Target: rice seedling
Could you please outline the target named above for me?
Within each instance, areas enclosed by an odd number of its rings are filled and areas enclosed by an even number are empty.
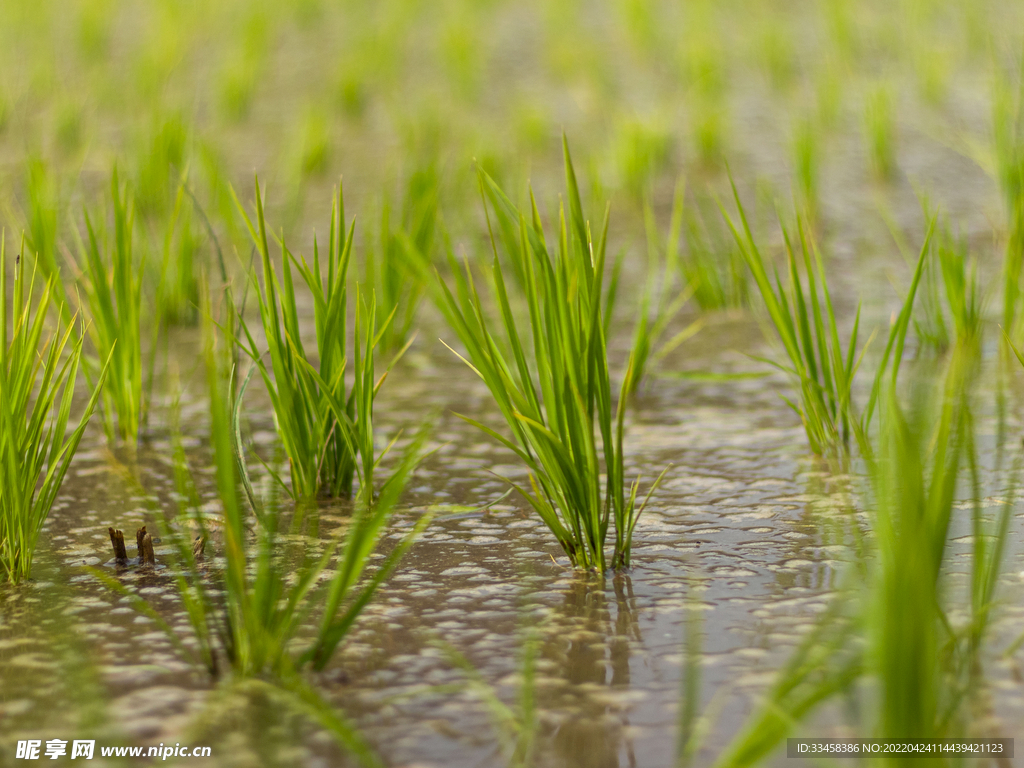
[[[232,437],[232,404],[228,380],[229,356],[216,343],[208,293],[203,300],[204,335],[203,352],[210,403],[210,428],[218,505],[222,516],[223,569],[208,574],[209,567],[201,564],[204,545],[211,536],[196,485],[177,434],[174,465],[180,503],[178,513],[167,520],[164,531],[174,547],[181,571],[174,577],[199,649],[192,652],[154,608],[143,597],[131,593],[113,577],[95,568],[90,571],[108,586],[128,598],[137,610],[154,619],[182,653],[207,669],[213,678],[229,674],[234,682],[256,677],[269,680],[312,714],[364,763],[378,765],[379,761],[357,731],[298,675],[305,668],[322,671],[381,585],[389,576],[432,518],[428,513],[419,518],[375,567],[369,566],[408,480],[419,461],[430,429],[425,426],[414,437],[376,499],[365,497],[354,506],[350,521],[322,546],[305,535],[290,536],[283,530],[279,504],[261,504],[254,539],[239,493],[241,477]],[[194,542],[184,535],[190,524],[200,532]],[[315,628],[311,636],[299,639],[312,622]],[[315,525],[304,533],[315,534]]]
[[[913,56],[913,63],[917,80],[917,87],[922,99],[931,106],[939,107],[946,101],[949,91],[950,63],[953,56],[949,50],[935,49],[933,40],[926,43],[919,43]]]
[[[186,164],[189,146],[189,132],[181,115],[172,115],[157,122],[142,143],[133,186],[133,192],[136,210],[142,217],[152,217],[170,210],[176,199],[175,193]]]
[[[876,86],[868,92],[865,98],[864,111],[865,141],[872,171],[878,179],[885,181],[891,180],[894,176],[897,168],[896,155],[896,125],[892,94],[888,86],[882,84]]]
[[[818,182],[820,159],[820,151],[818,137],[818,130],[811,119],[806,118],[796,121],[793,132],[792,147],[796,198],[809,220],[813,223],[817,219],[818,197]]]
[[[640,299],[638,317],[635,324],[632,350],[632,372],[628,394],[634,395],[643,381],[650,361],[662,358],[688,339],[698,333],[703,326],[703,320],[699,318],[687,325],[653,352],[668,326],[693,295],[693,289],[687,285],[681,290],[676,289],[675,281],[680,271],[678,263],[680,221],[685,188],[681,179],[675,191],[672,217],[664,246],[659,245],[659,236],[652,207],[646,197],[643,206],[648,246],[647,283]]]
[[[392,317],[392,321],[382,329],[379,347],[382,354],[395,354],[409,342],[420,303],[427,287],[437,239],[438,207],[438,173],[432,164],[411,174],[406,184],[397,225],[392,224],[390,207],[386,201],[382,207],[378,246],[368,237],[365,253],[365,284],[372,288],[380,312],[386,317]]]
[[[796,52],[787,26],[772,18],[762,20],[759,47],[762,66],[773,89],[781,93],[792,84],[798,69]]]
[[[61,211],[59,182],[52,170],[42,158],[36,157],[28,161],[26,171],[26,215],[27,221],[26,238],[29,246],[35,254],[41,268],[47,278],[54,277],[56,289],[60,290],[63,286],[60,280],[60,271],[57,258],[58,242],[58,218]]]
[[[868,457],[869,491],[865,496],[873,538],[861,540],[868,548],[849,565],[848,580],[816,626],[780,672],[764,703],[716,763],[718,767],[750,765],[762,759],[815,709],[843,694],[850,702],[847,712],[863,714],[865,721],[852,724],[879,738],[960,738],[972,732],[972,719],[985,714],[979,707],[981,653],[990,622],[1004,555],[1012,503],[1003,503],[992,522],[983,513],[970,402],[972,383],[977,373],[977,350],[971,342],[957,341],[943,377],[930,370],[912,381],[909,406],[898,402],[894,381],[883,384],[878,448]],[[969,478],[971,547],[969,587],[964,594],[951,591],[947,584],[948,544],[958,512],[957,488],[964,473]],[[966,607],[967,622],[952,623],[950,614]]]
[[[1020,339],[1019,305],[1021,298],[1021,279],[1024,266],[1024,58],[1021,59],[1022,73],[1014,84],[1010,79],[997,73],[993,88],[992,113],[994,159],[996,174],[1003,194],[1007,225],[1006,246],[1003,269],[1003,302],[1002,325],[1012,338]]]
[[[474,99],[479,90],[482,72],[486,66],[485,50],[475,32],[481,19],[471,17],[476,15],[474,6],[465,6],[460,18],[456,18],[446,24],[444,29],[440,31],[440,57],[446,80],[461,97],[468,100]]]
[[[160,278],[155,300],[155,314],[163,325],[187,325],[196,322],[199,299],[199,286],[197,269],[202,238],[195,230],[192,217],[193,202],[188,195],[186,176],[180,181],[172,210],[164,225]]]
[[[613,289],[605,289],[607,214],[596,241],[584,215],[567,142],[563,141],[569,211],[560,208],[557,245],[550,250],[535,203],[530,218],[517,210],[487,175],[480,172],[485,209],[489,201],[504,231],[519,229],[508,256],[520,279],[529,315],[529,328],[524,330],[514,316],[495,236],[491,230],[493,294],[502,319],[495,323],[487,317],[467,260],[464,275],[450,256],[454,291],[440,278],[439,305],[466,351],[465,361],[487,385],[512,435],[511,440],[476,420],[462,417],[512,450],[530,468],[530,488],[514,485],[554,534],[573,566],[601,571],[628,567],[633,532],[646,503],[637,504],[638,479],[628,486],[624,478],[623,441],[627,395],[637,374],[635,352],[630,355],[614,414],[608,361],[606,320]],[[610,526],[614,531],[614,546],[610,562],[604,548]]]
[[[838,70],[838,65],[833,61],[826,60],[817,70],[814,86],[815,117],[820,123],[822,129],[834,129],[840,120],[843,103],[842,99],[844,91]]]
[[[6,131],[10,123],[12,112],[8,96],[1,88],[0,90],[0,135],[3,135]]]
[[[258,73],[254,64],[243,59],[232,59],[224,67],[219,76],[220,82],[220,105],[223,112],[228,119],[234,122],[241,122],[247,118],[251,110],[257,87]]]
[[[638,117],[627,120],[616,130],[612,140],[611,153],[620,183],[633,200],[641,202],[654,182],[670,161],[672,150],[671,136],[667,130],[652,119],[645,120]]]
[[[52,288],[52,277],[37,285],[35,267],[30,272],[19,254],[14,260],[13,295],[8,294],[6,245],[0,237],[0,564],[6,581],[16,584],[29,577],[39,533],[45,522],[94,409],[106,375],[106,365],[100,370],[93,392],[72,434],[67,433],[78,370],[82,359],[82,338],[75,333],[74,323],[59,323],[52,334],[44,336],[47,311],[59,294]],[[38,287],[39,295],[33,308],[33,295]]]
[[[966,240],[956,238],[945,226],[934,239],[932,246],[933,255],[927,260],[922,276],[920,318],[914,320],[915,333],[922,348],[926,347],[940,353],[949,349],[955,340],[967,341],[980,338],[983,315],[976,261],[968,256]]]
[[[746,307],[749,303],[749,289],[747,268],[740,251],[728,231],[723,231],[720,216],[709,213],[706,198],[696,197],[694,206],[686,208],[681,193],[674,202],[673,222],[682,217],[681,235],[686,247],[677,259],[684,282],[699,307],[705,312]]]
[[[717,105],[705,104],[697,107],[693,120],[693,138],[696,154],[700,163],[710,168],[716,167],[720,165],[725,155],[725,148],[726,116],[724,108]]]
[[[287,491],[297,499],[351,495],[354,477],[358,475],[361,494],[368,500],[372,497],[374,471],[381,458],[374,453],[372,416],[374,399],[388,371],[374,382],[374,352],[383,329],[377,327],[375,301],[358,300],[355,315],[353,385],[348,389],[347,325],[348,299],[347,277],[354,239],[354,221],[347,229],[340,186],[333,202],[324,277],[319,246],[315,240],[312,266],[301,256],[295,257],[281,240],[283,258],[281,278],[277,273],[270,254],[262,196],[256,183],[256,225],[238,202],[238,206],[261,258],[263,285],[253,272],[251,278],[269,351],[269,365],[243,318],[239,317],[242,334],[241,347],[260,375],[269,394],[275,417],[275,423],[289,461],[291,486]],[[318,366],[311,364],[300,335],[293,270],[298,274],[313,296]],[[239,393],[239,404],[244,393],[246,378]]]
[[[789,366],[765,361],[792,376],[798,383],[800,395],[799,402],[782,397],[801,419],[812,451],[818,455],[840,456],[848,450],[851,437],[855,437],[862,449],[871,450],[865,436],[872,419],[882,377],[891,359],[893,381],[898,373],[914,299],[931,238],[934,221],[929,227],[907,296],[897,322],[892,327],[865,411],[859,416],[852,400],[854,379],[867,346],[856,354],[860,323],[859,305],[845,352],[840,338],[820,252],[801,217],[797,216],[796,241],[783,224],[789,279],[789,289],[784,288],[776,270],[774,286],[769,275],[769,264],[757,246],[735,186],[733,192],[740,220],[738,227],[723,206],[722,211],[759,289],[772,325],[789,361]],[[799,274],[799,265],[802,261],[807,285],[806,292]]]
[[[298,171],[300,179],[321,175],[326,172],[331,154],[331,139],[327,117],[316,109],[310,108],[306,112],[300,125],[296,145],[299,149]]]
[[[353,65],[346,60],[339,67],[334,86],[335,100],[340,111],[347,117],[354,120],[361,118],[364,114],[368,106],[369,96],[365,81],[365,76]]]
[[[85,216],[87,237],[85,241],[75,232],[79,255],[78,271],[81,300],[89,318],[87,330],[98,359],[86,358],[84,371],[91,387],[98,387],[99,360],[109,360],[110,376],[101,398],[103,426],[108,440],[134,446],[140,437],[140,431],[145,419],[146,405],[143,398],[142,331],[142,276],[145,266],[145,256],[136,261],[133,248],[134,210],[129,193],[122,189],[116,168],[111,177],[111,198],[113,206],[113,233],[109,232],[106,222],[101,219],[99,232],[87,210]]]
[[[59,107],[55,116],[55,123],[54,138],[57,148],[65,155],[72,155],[80,149],[85,137],[85,116],[83,106],[71,99],[67,99]]]

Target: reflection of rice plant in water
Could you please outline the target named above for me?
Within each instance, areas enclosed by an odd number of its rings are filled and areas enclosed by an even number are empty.
[[[564,145],[569,211],[560,210],[556,249],[550,250],[535,205],[529,218],[515,208],[486,175],[482,175],[482,186],[505,234],[507,256],[520,279],[529,316],[529,329],[520,330],[506,286],[505,270],[492,233],[495,256],[492,266],[494,299],[502,320],[489,321],[467,262],[464,275],[452,258],[454,291],[442,281],[439,305],[467,351],[465,361],[485,381],[513,436],[511,440],[475,420],[463,417],[516,453],[530,468],[530,487],[516,486],[546,523],[574,566],[605,571],[609,566],[604,546],[610,526],[615,536],[610,568],[628,567],[633,532],[645,504],[637,504],[638,480],[629,486],[624,478],[623,443],[626,394],[638,372],[631,354],[614,414],[608,360],[606,318],[610,293],[604,286],[607,215],[596,242],[583,213],[568,146]]]
[[[256,186],[256,226],[239,205],[261,258],[263,283],[261,287],[255,272],[251,277],[269,350],[269,366],[242,318],[243,348],[258,371],[271,398],[275,423],[291,468],[291,495],[304,499],[325,496],[350,496],[355,475],[359,475],[360,491],[368,500],[373,492],[373,474],[381,457],[375,455],[373,440],[373,402],[387,372],[375,383],[373,354],[382,330],[377,327],[374,303],[357,302],[354,341],[353,382],[350,390],[346,379],[349,363],[347,355],[348,270],[354,237],[354,222],[346,232],[344,209],[340,189],[333,204],[325,264],[321,262],[319,246],[315,241],[313,263],[293,255],[282,241],[282,275],[279,279],[270,255],[262,198]],[[313,296],[318,366],[311,364],[300,335],[293,270],[297,272]]]
[[[539,630],[531,627],[522,632],[519,654],[521,660],[517,669],[518,682],[517,701],[511,706],[504,703],[494,688],[468,658],[452,646],[441,641],[436,642],[450,662],[462,674],[463,682],[455,687],[466,688],[486,705],[494,729],[498,735],[503,762],[510,768],[531,768],[536,764],[537,736],[539,725],[537,694],[537,659],[540,642]]]
[[[136,262],[133,246],[134,215],[128,192],[123,190],[115,168],[111,178],[111,199],[113,206],[113,233],[109,231],[105,217],[95,222],[86,210],[86,238],[84,242],[76,232],[80,262],[78,266],[80,292],[88,318],[87,329],[98,359],[86,358],[85,373],[92,386],[96,387],[99,361],[109,360],[110,376],[101,398],[103,425],[109,442],[120,441],[131,448],[138,441],[145,413],[141,344],[142,280],[145,257]]]
[[[8,296],[7,258],[4,245],[0,242],[0,564],[6,581],[17,583],[29,576],[40,530],[44,524],[103,387],[106,367],[99,373],[95,388],[73,433],[66,435],[83,344],[72,323],[46,337],[44,323],[55,294],[51,279],[37,285],[35,268],[29,273],[21,255],[14,260],[13,296]],[[39,294],[34,310],[31,301],[38,286]]]

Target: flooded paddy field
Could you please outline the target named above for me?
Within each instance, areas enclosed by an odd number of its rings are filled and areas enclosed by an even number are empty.
[[[1024,45],[1014,4],[924,1],[809,4],[669,3],[382,3],[375,11],[308,0],[155,10],[136,3],[77,0],[69,16],[50,3],[1,8],[0,167],[6,244],[0,389],[0,765],[72,757],[74,740],[95,741],[97,765],[310,766],[636,768],[785,765],[785,738],[1024,738],[1024,517],[1020,501],[1024,411]],[[90,418],[51,503],[32,508],[64,454],[29,449],[47,334],[19,347],[17,314],[33,307],[73,341],[54,358],[82,364],[48,410]],[[1014,765],[1020,758],[940,755],[921,765]],[[136,563],[135,532],[145,526],[156,564]],[[119,753],[156,747],[209,747],[209,755]],[[127,540],[128,563],[116,563],[113,530]],[[344,212],[332,191],[344,174]],[[475,283],[458,283],[463,258]]]

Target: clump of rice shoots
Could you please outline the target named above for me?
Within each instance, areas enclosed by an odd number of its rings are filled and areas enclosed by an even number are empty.
[[[988,715],[982,680],[986,643],[996,603],[999,578],[1002,571],[1013,498],[1001,501],[994,515],[985,512],[970,401],[979,358],[976,340],[956,341],[943,371],[922,371],[905,390],[908,402],[901,402],[894,381],[883,381],[876,448],[868,454],[869,491],[864,498],[873,537],[855,536],[854,559],[837,594],[808,637],[783,666],[760,707],[714,764],[719,768],[753,765],[767,757],[800,723],[825,704],[844,698],[854,731],[879,738],[960,738],[977,735],[977,727]],[[952,590],[947,576],[951,559],[949,539],[965,526],[972,532],[967,590]],[[962,503],[957,492],[962,480],[968,480],[968,503]],[[954,613],[966,618],[953,622]]]
[[[111,177],[111,199],[113,206],[113,233],[109,229],[102,218],[97,228],[89,214],[85,211],[86,241],[76,234],[80,256],[78,265],[80,294],[89,319],[87,330],[98,359],[86,359],[85,374],[91,385],[98,388],[97,378],[99,361],[109,360],[110,375],[101,397],[102,422],[108,441],[134,447],[139,439],[146,406],[143,395],[142,332],[142,276],[145,265],[145,254],[137,263],[134,252],[134,212],[129,193],[121,188],[116,168]]]
[[[637,365],[632,353],[620,389],[617,406],[613,403],[607,344],[607,311],[614,290],[605,287],[607,216],[596,240],[583,213],[575,173],[566,142],[564,146],[568,209],[560,208],[557,242],[549,245],[535,204],[529,217],[516,209],[487,175],[480,172],[486,208],[490,202],[504,232],[515,232],[519,236],[502,238],[509,247],[506,261],[501,260],[492,230],[492,262],[493,297],[501,320],[489,319],[467,261],[464,274],[451,258],[453,288],[441,280],[439,304],[466,351],[465,361],[486,383],[512,435],[511,439],[469,417],[461,417],[501,442],[529,466],[529,486],[515,485],[550,529],[574,566],[598,571],[628,567],[633,533],[646,502],[638,504],[639,479],[628,485],[624,476],[623,446],[625,410]],[[517,273],[529,317],[528,326],[516,318],[506,285],[509,266]],[[604,548],[610,528],[615,539],[610,560]]]
[[[953,234],[946,226],[933,239],[930,257],[926,261],[921,283],[922,296],[920,318],[914,320],[915,333],[923,349],[927,347],[938,353],[947,352],[956,340],[967,341],[980,338],[983,312],[976,260],[970,257],[966,240]]]
[[[697,195],[693,206],[685,207],[681,191],[674,202],[671,230],[679,229],[685,247],[681,251],[678,262],[683,280],[698,306],[705,312],[744,308],[749,304],[750,290],[747,268],[742,255],[728,231],[721,224],[721,218],[707,210],[708,199]]]
[[[217,503],[222,515],[222,565],[211,566],[202,552],[213,538],[207,524],[203,505],[178,432],[175,436],[174,466],[179,502],[178,514],[168,516],[165,532],[181,568],[174,578],[196,641],[186,646],[176,632],[144,598],[131,592],[114,577],[98,569],[91,570],[104,584],[126,597],[136,609],[153,619],[182,654],[205,668],[214,679],[228,677],[235,684],[255,678],[265,680],[289,703],[314,718],[365,765],[382,765],[372,748],[339,711],[327,704],[301,673],[305,668],[322,671],[353,628],[355,622],[432,518],[427,513],[406,529],[396,545],[370,567],[371,560],[387,530],[405,486],[420,459],[429,430],[424,426],[403,452],[377,499],[361,498],[347,524],[324,543],[312,540],[318,529],[311,519],[298,536],[283,527],[279,503],[262,506],[255,527],[244,509],[240,492],[241,477],[232,438],[232,400],[229,385],[230,345],[218,347],[208,293],[203,295],[204,344],[203,350],[210,404],[210,430]],[[190,541],[182,531],[198,530],[197,539]]]
[[[6,248],[0,239],[0,566],[5,580],[15,584],[29,577],[38,538],[103,388],[106,367],[102,369],[76,428],[67,436],[75,385],[82,358],[83,339],[75,332],[74,324],[59,322],[51,335],[46,334],[46,317],[51,304],[63,294],[53,287],[54,277],[36,283],[36,268],[28,271],[21,256],[15,257],[13,291],[9,296]],[[33,309],[33,294],[39,292]]]
[[[166,214],[174,204],[176,182],[185,169],[189,153],[191,141],[187,124],[181,115],[174,114],[165,117],[154,124],[139,149],[134,188],[135,205],[140,216],[154,219]]]
[[[929,226],[907,295],[897,321],[892,327],[864,412],[859,414],[852,399],[854,380],[867,346],[856,353],[860,327],[860,310],[858,306],[850,336],[844,350],[840,336],[821,254],[802,216],[797,217],[796,238],[782,225],[789,276],[789,287],[784,287],[777,270],[765,257],[755,241],[737,190],[732,186],[740,223],[736,224],[723,207],[723,213],[760,292],[777,340],[782,344],[789,366],[765,359],[764,361],[794,377],[799,389],[799,400],[782,397],[802,421],[812,452],[823,456],[840,457],[846,455],[853,437],[864,451],[870,451],[867,435],[879,394],[882,378],[892,360],[892,376],[895,381],[911,320],[911,312],[933,230],[934,220]],[[802,264],[804,279],[799,275]]]
[[[165,222],[161,245],[162,255],[160,267],[160,277],[155,301],[156,313],[161,323],[168,325],[190,325],[196,323],[199,300],[199,262],[202,239],[196,230],[193,221],[193,201],[187,197],[187,179],[183,177],[178,187],[172,210]]]
[[[1003,196],[1006,215],[1006,248],[1003,269],[1003,303],[1002,324],[1005,331],[1016,340],[1020,339],[1020,314],[1022,268],[1024,264],[1024,75],[1018,72],[1017,83],[998,72],[993,87],[992,117],[993,135],[993,151],[996,173]]]
[[[650,199],[645,196],[643,206],[648,251],[646,272],[648,278],[640,302],[638,317],[634,331],[632,359],[633,364],[629,395],[635,394],[643,381],[650,362],[661,359],[685,341],[699,332],[703,326],[703,320],[699,318],[678,331],[654,352],[654,347],[665,333],[669,325],[693,295],[694,289],[686,284],[679,290],[675,284],[679,273],[679,233],[685,185],[681,180],[677,183],[669,230],[662,246]]]
[[[796,121],[793,128],[792,149],[794,172],[794,182],[796,197],[811,223],[816,222],[818,207],[818,183],[820,159],[820,150],[819,129],[811,118],[807,117]]]
[[[871,89],[865,98],[864,113],[865,139],[872,171],[877,178],[883,181],[891,181],[895,176],[897,168],[896,125],[892,93],[886,85],[882,84]]]
[[[379,237],[376,247],[368,241],[365,259],[365,282],[373,289],[379,311],[385,316],[393,316],[392,321],[381,330],[380,353],[393,355],[403,348],[411,338],[418,308],[427,287],[437,239],[439,179],[435,168],[430,165],[415,172],[409,177],[397,217],[392,216],[391,207],[385,201],[381,213]]]
[[[244,319],[240,317],[241,348],[252,361],[270,396],[277,430],[290,465],[291,487],[284,486],[296,499],[351,496],[354,478],[358,475],[361,493],[368,498],[372,495],[374,471],[381,457],[375,455],[373,436],[373,402],[387,372],[374,382],[374,350],[381,336],[374,301],[357,301],[352,367],[347,353],[348,295],[347,277],[354,239],[354,221],[346,231],[341,188],[333,202],[326,259],[322,261],[319,245],[315,240],[312,264],[291,252],[282,240],[282,276],[277,273],[270,253],[262,197],[256,184],[256,225],[238,204],[260,256],[262,286],[255,272],[251,277],[269,353],[261,353]],[[308,355],[300,333],[294,277],[296,272],[313,297],[317,357]],[[346,375],[350,370],[354,377],[350,388]],[[246,379],[238,396],[244,395]]]

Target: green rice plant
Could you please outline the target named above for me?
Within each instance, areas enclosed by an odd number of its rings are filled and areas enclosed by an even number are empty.
[[[761,30],[759,43],[761,64],[773,89],[783,93],[792,83],[798,70],[797,55],[788,25],[776,18],[772,18],[773,14],[769,10],[767,18],[763,19],[759,25]]]
[[[671,134],[655,120],[636,117],[624,121],[615,132],[612,141],[611,153],[618,178],[625,191],[637,202],[641,202],[654,182],[670,161],[672,152]]]
[[[72,323],[60,324],[50,336],[44,335],[47,312],[58,293],[52,287],[53,277],[37,286],[34,267],[29,275],[20,255],[14,261],[13,296],[8,293],[6,246],[0,238],[0,564],[6,581],[16,584],[29,576],[38,538],[103,388],[106,366],[100,372],[94,390],[72,434],[67,434],[76,380],[82,357],[82,342]],[[38,286],[39,294],[34,310],[31,301]]]
[[[372,288],[380,311],[386,316],[393,316],[393,320],[381,330],[380,351],[384,354],[396,354],[409,342],[420,303],[427,287],[436,247],[438,215],[438,175],[434,165],[429,165],[411,174],[406,184],[397,227],[392,222],[390,207],[386,201],[382,207],[380,228],[377,246],[368,238],[365,259],[365,284]]]
[[[40,267],[47,278],[54,277],[54,285],[57,290],[63,290],[58,263],[58,220],[61,209],[59,181],[50,166],[40,156],[28,159],[26,171],[26,238],[29,246],[35,254]]]
[[[846,712],[861,713],[860,732],[880,738],[950,738],[971,735],[975,719],[985,717],[981,682],[982,652],[991,620],[1006,547],[1013,498],[1004,502],[991,522],[984,516],[970,400],[979,365],[977,341],[958,340],[943,371],[925,370],[911,382],[908,405],[898,401],[895,381],[883,382],[878,446],[868,457],[869,490],[865,498],[872,537],[863,540],[866,549],[851,562],[845,580],[829,608],[778,675],[763,704],[716,763],[718,767],[751,765],[761,760],[818,707],[843,695],[849,702]],[[964,474],[969,478],[970,580],[965,594],[948,589],[946,576],[951,557],[947,546],[960,508],[956,491]],[[969,618],[954,625],[950,616],[957,609]]]
[[[351,495],[354,477],[358,474],[361,494],[368,500],[373,492],[373,473],[381,457],[375,456],[373,440],[373,402],[387,372],[375,383],[373,353],[383,329],[377,329],[375,302],[358,301],[355,314],[353,382],[350,390],[346,378],[349,368],[347,353],[348,271],[354,239],[354,221],[347,230],[340,187],[333,203],[325,265],[321,263],[320,249],[315,239],[312,265],[292,254],[282,240],[283,262],[279,278],[270,254],[262,198],[257,181],[255,226],[241,204],[237,203],[261,259],[262,287],[255,272],[250,276],[270,357],[260,352],[244,318],[240,318],[242,351],[251,359],[270,396],[276,427],[289,461],[291,481],[289,493],[298,499]],[[318,366],[313,365],[301,338],[293,271],[298,273],[313,297]],[[240,403],[246,383],[238,394]]]
[[[227,118],[239,123],[249,116],[270,45],[272,26],[267,8],[260,6],[247,6],[243,17],[232,24],[231,31],[238,35],[230,49],[219,76],[220,105]]]
[[[632,359],[633,366],[628,393],[634,395],[643,381],[650,362],[662,358],[701,330],[705,321],[700,318],[688,324],[669,339],[654,353],[654,349],[666,331],[669,324],[678,314],[693,295],[693,289],[687,285],[680,290],[676,290],[676,279],[679,273],[679,233],[682,201],[685,194],[685,184],[680,180],[675,191],[673,213],[664,246],[659,243],[660,239],[652,205],[646,196],[643,205],[648,250],[647,281],[643,291],[634,332]]]
[[[188,127],[181,115],[172,115],[156,122],[141,144],[133,188],[136,211],[142,216],[149,217],[165,214],[175,204],[177,187],[187,161],[190,140]]]
[[[772,324],[789,360],[789,367],[767,361],[794,377],[799,383],[800,403],[783,398],[802,420],[812,452],[821,455],[837,455],[848,448],[853,429],[851,421],[851,399],[854,377],[861,359],[855,357],[860,323],[859,307],[845,352],[840,339],[820,253],[801,219],[797,219],[798,241],[794,244],[784,227],[789,283],[788,290],[784,289],[776,271],[774,287],[767,271],[771,267],[756,245],[737,193],[733,188],[743,229],[742,234],[723,207],[723,212],[760,291]],[[797,268],[802,261],[807,285],[806,292]]]
[[[365,764],[380,765],[372,749],[340,713],[330,708],[300,674],[304,668],[322,671],[366,607],[431,519],[429,514],[420,517],[379,562],[370,565],[409,478],[420,459],[429,430],[423,427],[405,450],[377,499],[365,498],[355,505],[350,520],[323,545],[311,539],[317,530],[312,524],[305,535],[289,535],[283,528],[279,504],[263,505],[253,534],[241,501],[239,469],[232,439],[232,411],[228,375],[229,356],[216,343],[208,294],[203,299],[204,336],[203,351],[210,402],[211,434],[217,498],[222,518],[222,566],[205,565],[201,554],[211,532],[178,434],[175,439],[175,473],[181,507],[167,522],[164,532],[174,547],[180,570],[174,578],[197,642],[195,652],[183,644],[175,631],[143,597],[129,592],[118,580],[96,568],[91,572],[130,601],[137,610],[154,619],[181,652],[206,668],[213,678],[229,675],[235,683],[257,677],[271,682],[315,717]],[[200,532],[194,542],[182,533],[190,525]]]
[[[940,107],[947,99],[950,87],[951,62],[955,59],[950,50],[935,49],[934,40],[918,44],[912,58],[918,89],[922,99],[931,106]]]
[[[199,300],[199,288],[200,252],[202,240],[193,223],[193,208],[200,210],[189,189],[187,176],[183,175],[179,183],[173,206],[165,221],[162,236],[160,274],[155,300],[154,312],[161,325],[189,325],[196,323]],[[226,273],[222,273],[222,278],[226,278]]]
[[[9,98],[2,88],[0,88],[0,135],[3,135],[9,127],[12,115],[12,111]]]
[[[726,121],[727,117],[724,106],[716,104],[706,103],[697,105],[692,121],[692,131],[695,150],[699,162],[708,168],[712,168],[720,166],[725,155],[726,135]]]
[[[747,268],[740,250],[727,230],[723,231],[720,216],[709,213],[705,204],[706,198],[697,197],[695,206],[686,209],[682,194],[678,194],[673,204],[673,223],[671,229],[680,228],[685,247],[678,260],[684,283],[692,293],[697,304],[704,312],[747,307],[750,291]]]
[[[1018,74],[1017,83],[997,72],[993,88],[992,111],[992,139],[996,175],[1003,194],[1007,226],[1006,250],[1003,268],[1003,303],[1002,326],[1014,339],[1020,339],[1020,323],[1021,279],[1024,266],[1024,72]],[[1024,71],[1024,57],[1021,66]]]
[[[530,468],[530,488],[515,485],[553,533],[574,567],[605,571],[610,564],[604,548],[610,526],[614,529],[614,545],[610,568],[628,567],[633,532],[646,503],[637,504],[638,480],[628,486],[624,477],[623,446],[625,411],[633,377],[637,374],[635,352],[630,355],[617,403],[613,407],[607,348],[607,312],[613,291],[605,289],[607,214],[596,241],[584,216],[568,145],[563,139],[569,211],[560,208],[556,244],[549,248],[535,203],[530,218],[518,211],[485,173],[480,176],[486,211],[489,201],[505,231],[516,226],[520,235],[507,255],[520,279],[529,318],[528,329],[516,319],[506,285],[506,267],[499,258],[496,239],[491,229],[493,294],[501,320],[488,318],[467,260],[464,275],[450,256],[454,289],[440,279],[439,305],[465,349],[464,361],[485,381],[512,435],[510,439],[474,419],[462,417],[512,450]]]
[[[833,130],[839,122],[842,112],[844,91],[838,65],[833,61],[826,61],[816,67],[816,75],[814,83],[814,114],[823,129]]]
[[[966,240],[955,238],[945,226],[934,239],[932,246],[933,255],[927,260],[922,277],[922,296],[920,318],[914,320],[915,333],[922,347],[941,353],[947,351],[956,340],[966,341],[980,338],[983,315],[976,260],[969,257]]]
[[[896,135],[897,131],[892,94],[888,87],[884,84],[876,86],[866,94],[864,108],[865,141],[872,171],[879,180],[888,181],[894,177],[897,169],[896,152]]]
[[[113,232],[109,233],[105,220],[100,220],[102,229],[98,232],[89,213],[85,212],[87,237],[85,241],[75,232],[79,252],[78,279],[82,304],[88,315],[88,334],[97,355],[97,360],[86,359],[84,370],[91,387],[98,387],[98,361],[109,360],[110,375],[101,397],[103,424],[108,441],[134,446],[139,438],[146,410],[143,394],[142,335],[142,276],[145,266],[145,255],[136,263],[133,246],[134,212],[129,193],[121,188],[116,168],[111,177],[111,198],[113,205]]]
[[[892,387],[887,388],[887,402],[881,425],[879,461],[872,466],[875,507],[872,525],[877,537],[877,560],[873,582],[873,599],[869,607],[869,651],[880,682],[879,737],[934,738],[947,735],[940,730],[940,704],[945,692],[940,656],[941,632],[941,571],[955,499],[954,495],[964,454],[966,415],[962,381],[953,380],[948,395],[953,404],[944,409],[934,439],[930,423],[923,420],[928,410],[921,408],[906,416],[896,401]],[[936,449],[931,457],[926,443],[933,438]]]
[[[770,364],[791,375],[798,383],[800,395],[799,402],[782,397],[801,419],[812,451],[818,455],[841,456],[849,449],[851,436],[856,438],[862,450],[871,450],[866,437],[880,390],[882,378],[891,359],[894,382],[899,370],[913,304],[931,237],[934,221],[929,227],[907,296],[897,321],[892,327],[865,411],[859,415],[852,400],[854,379],[868,344],[856,355],[860,321],[859,305],[845,352],[840,337],[820,252],[801,217],[797,217],[796,241],[782,224],[790,286],[784,288],[777,272],[764,257],[756,243],[734,184],[733,192],[740,220],[739,228],[723,207],[722,211],[758,287],[771,323],[789,361],[789,366],[765,360]],[[801,262],[805,272],[806,290],[798,272]],[[769,274],[769,267],[774,273],[774,286]]]
[[[64,98],[57,108],[54,118],[54,139],[59,150],[66,155],[72,155],[80,149],[85,137],[85,115],[83,107],[76,101],[69,98]]]
[[[818,182],[820,159],[818,132],[813,120],[805,118],[796,122],[793,132],[792,147],[796,198],[811,222],[816,221],[818,205]]]
[[[322,176],[327,170],[331,154],[331,139],[327,117],[320,110],[313,108],[308,108],[299,127],[296,145],[299,151],[298,167],[300,179],[318,176]]]

